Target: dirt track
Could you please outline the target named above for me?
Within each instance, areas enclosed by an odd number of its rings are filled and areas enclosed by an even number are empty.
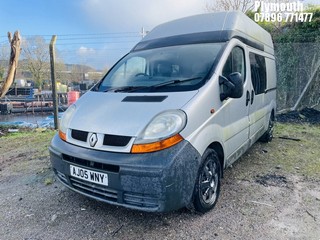
[[[205,215],[201,215],[187,209],[182,209],[171,213],[159,214],[145,213],[112,206],[89,199],[67,189],[55,180],[51,170],[48,157],[47,148],[52,132],[37,133],[29,132],[13,136],[9,135],[0,138],[0,170],[0,239],[309,239],[319,240],[320,232],[320,150],[315,140],[319,135],[319,126],[299,125],[278,125],[276,136],[273,142],[266,144],[257,143],[233,167],[226,170],[222,186],[222,193],[215,209]],[[280,139],[281,136],[291,137],[300,141]]]

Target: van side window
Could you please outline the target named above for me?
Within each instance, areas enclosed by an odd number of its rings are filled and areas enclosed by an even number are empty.
[[[225,77],[228,77],[231,73],[238,72],[240,73],[243,79],[244,82],[245,80],[245,63],[244,52],[242,48],[238,46],[233,48],[228,58],[222,71],[222,75]]]
[[[251,72],[251,77],[252,83],[255,93],[255,95],[257,95],[265,92],[267,83],[266,82],[267,77],[266,76],[266,64],[265,57],[262,56],[254,53],[249,53],[250,64]]]

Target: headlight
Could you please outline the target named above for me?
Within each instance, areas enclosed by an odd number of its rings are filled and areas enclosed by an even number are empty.
[[[156,151],[167,148],[176,144],[183,139],[179,134],[185,126],[187,121],[186,115],[183,111],[179,110],[169,110],[171,111],[166,111],[159,114],[151,120],[151,121],[137,138],[134,143],[131,152],[136,153],[147,152],[151,152]]]
[[[71,120],[76,109],[76,107],[75,105],[71,105],[64,113],[60,122],[59,127],[59,135],[62,140],[66,141],[66,133],[69,126]]]

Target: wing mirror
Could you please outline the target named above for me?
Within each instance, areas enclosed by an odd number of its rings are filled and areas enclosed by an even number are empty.
[[[234,72],[229,75],[227,79],[226,77],[220,75],[219,78],[219,84],[222,85],[223,85],[223,91],[220,95],[220,100],[222,101],[230,97],[231,98],[241,98],[243,94],[244,89],[243,85],[243,81],[240,73],[238,72]]]

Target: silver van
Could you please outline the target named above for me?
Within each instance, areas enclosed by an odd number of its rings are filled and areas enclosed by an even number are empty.
[[[176,20],[157,26],[125,56],[114,65],[101,81],[85,94],[65,112],[60,123],[59,133],[53,138],[50,148],[50,153],[53,170],[58,178],[64,185],[77,192],[92,198],[112,204],[145,211],[161,212],[179,209],[192,203],[197,211],[205,212],[215,207],[220,191],[220,183],[224,169],[230,165],[258,140],[266,142],[271,141],[276,107],[276,72],[272,36],[241,12],[222,12],[192,16]]]

